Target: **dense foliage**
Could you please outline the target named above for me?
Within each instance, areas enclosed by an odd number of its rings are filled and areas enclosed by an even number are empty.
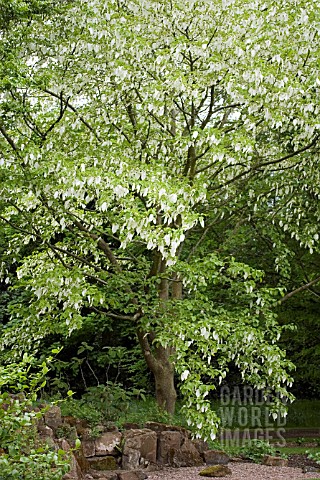
[[[277,343],[283,330],[276,321],[275,306],[289,285],[291,255],[296,247],[316,258],[319,253],[319,100],[317,18],[319,14],[316,2],[287,0],[276,6],[273,2],[178,0],[172,2],[78,0],[62,3],[58,13],[42,11],[25,22],[21,15],[15,29],[2,32],[4,43],[1,71],[0,210],[6,256],[2,264],[3,279],[23,295],[23,301],[9,301],[10,318],[2,332],[1,345],[7,357],[19,356],[21,350],[33,351],[85,328],[93,332],[111,331],[112,325],[129,339],[136,335],[145,361],[154,376],[158,404],[173,413],[176,399],[174,372],[178,376],[186,414],[198,435],[214,437],[219,422],[216,413],[211,410],[207,394],[223,382],[230,367],[237,369],[244,381],[274,394],[274,415],[285,408],[280,399],[288,395],[291,364]],[[276,254],[261,261],[257,258],[260,233]],[[250,249],[246,249],[247,232],[254,228]],[[310,268],[310,287],[319,280]],[[304,289],[299,278],[292,290]]]
[[[37,397],[37,392],[43,384],[43,379],[48,370],[47,364],[43,364],[37,373],[31,373],[35,363],[34,358],[25,355],[20,363],[14,363],[7,367],[0,367],[0,444],[1,448],[0,463],[0,478],[8,480],[32,480],[36,478],[47,480],[60,480],[65,473],[70,469],[68,455],[62,450],[54,450],[40,440],[37,433],[37,423],[44,413],[33,405]]]

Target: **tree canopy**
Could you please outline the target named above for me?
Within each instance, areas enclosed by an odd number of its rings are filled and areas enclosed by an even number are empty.
[[[2,30],[4,45],[15,45],[14,51],[3,48],[0,102],[0,176],[1,180],[0,219],[8,237],[7,258],[2,262],[3,278],[10,282],[10,264],[17,263],[17,286],[25,288],[29,297],[25,304],[12,307],[12,319],[2,333],[2,343],[5,348],[35,349],[43,337],[51,333],[67,334],[81,327],[86,319],[109,319],[134,325],[146,363],[155,376],[157,402],[172,413],[175,402],[174,370],[178,374],[188,416],[200,436],[214,435],[218,420],[206,397],[224,378],[231,363],[241,370],[243,379],[280,397],[288,395],[286,386],[291,383],[290,364],[276,342],[281,334],[274,308],[284,284],[267,284],[263,270],[238,259],[241,237],[236,237],[236,229],[250,219],[262,219],[270,241],[279,252],[277,269],[287,261],[282,241],[284,234],[312,254],[319,253],[319,46],[317,41],[319,12],[315,1],[264,2],[185,0],[167,1],[76,0],[63,4],[58,13],[42,13],[26,20],[20,19],[15,30]],[[222,233],[220,245],[214,239],[215,229],[232,224],[231,236]],[[232,255],[223,246],[223,242],[233,237],[237,246]],[[283,408],[280,399],[275,396],[275,410]]]

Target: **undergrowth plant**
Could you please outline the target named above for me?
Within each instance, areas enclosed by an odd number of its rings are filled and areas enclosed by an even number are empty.
[[[50,448],[47,444],[41,443],[37,432],[37,421],[43,416],[43,411],[35,408],[35,403],[37,396],[37,391],[46,384],[43,379],[49,369],[46,361],[33,373],[35,361],[33,357],[25,355],[20,363],[13,363],[8,366],[0,366],[0,480],[60,480],[69,469],[69,460],[67,454],[63,450]]]
[[[314,461],[319,464],[320,464],[320,451],[313,453],[311,453],[308,451],[305,452],[308,454],[308,459],[310,459]]]
[[[112,382],[106,384],[102,384],[92,387],[88,387],[84,395],[79,399],[70,399],[61,405],[63,415],[71,415],[81,419],[87,420],[91,426],[103,423],[118,422],[120,418],[126,418],[132,402],[138,399],[143,403],[145,400],[144,390],[135,388],[131,389],[125,389],[120,383]]]
[[[260,463],[265,455],[276,455],[276,451],[274,447],[267,442],[262,440],[251,440],[249,444],[242,447],[241,452],[244,457],[251,460],[256,463]]]

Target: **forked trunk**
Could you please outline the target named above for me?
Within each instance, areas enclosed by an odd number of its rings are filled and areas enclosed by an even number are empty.
[[[156,335],[152,332],[146,333],[138,330],[138,338],[144,357],[149,368],[153,374],[155,379],[155,394],[157,403],[160,408],[172,415],[174,414],[177,395],[174,383],[174,366],[172,362],[172,356],[174,356],[174,348],[170,347],[164,347],[158,344],[155,345]],[[179,300],[182,298],[182,282],[175,276],[172,283],[171,289],[169,291],[169,283],[167,279],[162,278],[159,285],[160,308],[166,309],[169,298]],[[163,274],[166,268],[166,261],[156,256],[154,271],[151,275],[155,275],[158,269]]]

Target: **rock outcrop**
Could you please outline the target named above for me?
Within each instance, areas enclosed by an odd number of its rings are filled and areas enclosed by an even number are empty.
[[[71,417],[62,417],[60,407],[54,406],[49,408],[39,423],[38,428],[40,438],[52,446],[68,451],[71,455],[71,471],[65,475],[64,480],[142,480],[148,477],[146,472],[166,467],[185,467],[198,466],[204,464],[204,458],[211,459],[213,454],[208,448],[206,442],[191,440],[190,432],[182,427],[167,425],[156,422],[148,422],[144,428],[131,428],[138,425],[127,425],[128,429],[121,433],[114,427],[109,430],[101,425],[99,437],[93,437],[87,422]],[[81,442],[80,448],[74,449],[78,438]],[[223,454],[219,453],[221,458]]]

